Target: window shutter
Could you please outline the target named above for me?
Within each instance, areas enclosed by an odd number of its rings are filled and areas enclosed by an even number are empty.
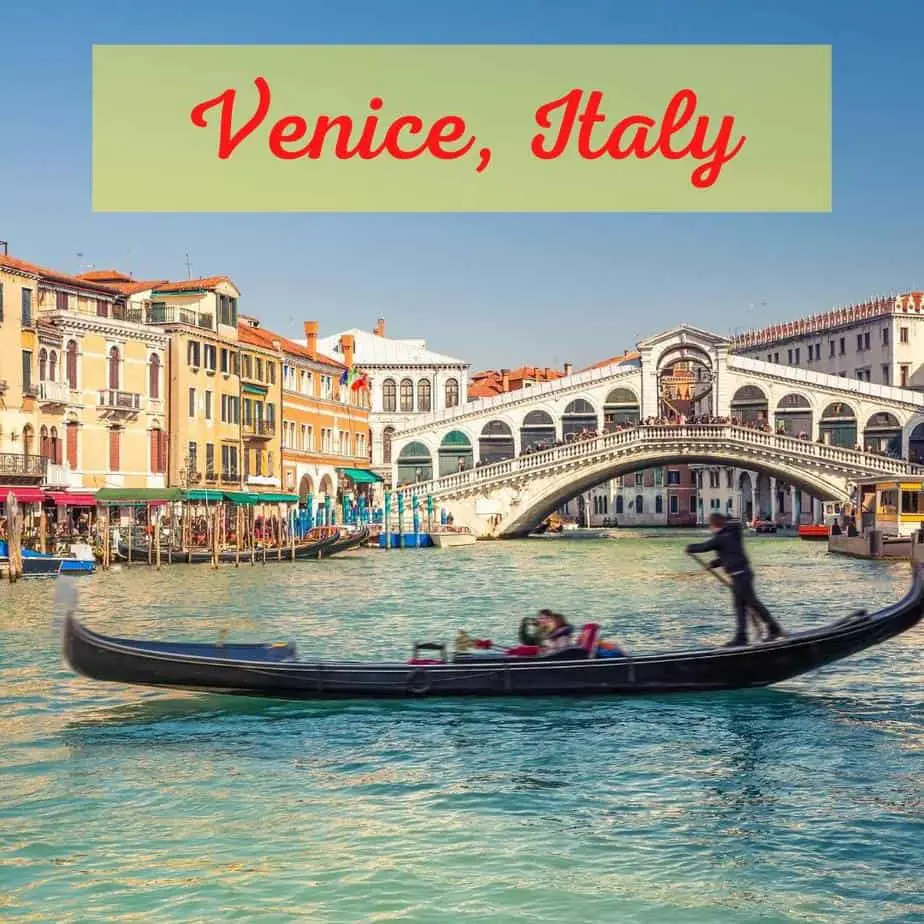
[[[109,467],[111,472],[119,471],[120,467],[120,430],[116,428],[109,429]]]
[[[77,469],[77,456],[78,424],[73,422],[67,424],[66,432],[67,454],[68,463],[72,469]]]

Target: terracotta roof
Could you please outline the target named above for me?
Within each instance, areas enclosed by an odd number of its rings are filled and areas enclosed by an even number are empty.
[[[204,277],[196,279],[164,282],[159,285],[157,291],[169,291],[206,290],[212,290],[222,283],[227,283],[234,286],[233,282],[227,275]]]
[[[255,327],[245,322],[238,322],[238,336],[239,342],[248,343],[272,350],[276,349],[273,341],[279,342],[279,348],[285,352],[330,367],[342,372],[347,366],[319,353],[312,353],[306,347],[279,334],[260,327]]]
[[[94,270],[86,273],[78,274],[77,278],[83,279],[89,281],[94,281],[107,283],[128,282],[132,281],[132,277],[114,269],[108,269],[106,270]]]
[[[169,280],[164,279],[148,280],[136,280],[130,275],[121,272],[115,269],[99,270],[81,274],[77,278],[88,281],[101,283],[110,286],[125,295],[132,295],[143,291],[156,289],[167,284]]]
[[[591,369],[602,368],[609,365],[613,365],[640,359],[642,355],[636,351],[628,351],[623,354],[611,357],[600,361],[578,371],[587,371]]]
[[[485,370],[472,374],[467,393],[469,399],[488,397],[504,393],[502,370]],[[514,391],[522,389],[526,381],[542,382],[551,381],[564,377],[565,373],[561,371],[545,367],[522,366],[508,371],[508,391]]]
[[[114,287],[80,277],[64,273],[7,255],[0,254],[0,266],[5,267],[10,270],[32,275],[51,282],[60,282],[77,287],[116,296],[122,294]]]

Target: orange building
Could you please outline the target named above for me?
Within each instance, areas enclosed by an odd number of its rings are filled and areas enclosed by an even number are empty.
[[[318,322],[310,321],[304,324],[306,346],[260,327],[250,327],[245,334],[249,342],[259,340],[265,348],[278,349],[282,363],[281,390],[281,422],[282,491],[298,493],[300,504],[320,508],[329,499],[332,507],[341,500],[364,492],[380,478],[369,471],[369,392],[367,388],[353,389],[339,381],[353,365],[353,343],[348,334],[342,338],[344,364],[327,357],[317,351]]]

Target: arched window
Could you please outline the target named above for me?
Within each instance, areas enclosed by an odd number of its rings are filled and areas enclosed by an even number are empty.
[[[386,427],[383,432],[383,463],[391,463],[392,459],[392,441],[395,428],[391,427]]]
[[[417,393],[417,402],[419,411],[431,411],[431,384],[429,379],[422,379],[418,382]]]
[[[61,465],[62,461],[62,449],[61,442],[59,439],[57,427],[52,427],[50,431],[49,446],[49,460],[55,464]]]
[[[619,515],[623,514],[624,508],[623,496],[620,494],[616,496],[615,507],[615,513]]]
[[[152,354],[150,359],[149,372],[149,397],[153,399],[159,399],[160,370],[160,360],[158,354]]]
[[[663,499],[662,495],[658,494],[655,499],[655,512],[660,515],[663,511]]]
[[[108,367],[109,389],[118,391],[120,382],[120,354],[118,348],[114,346],[109,350],[108,361]]]
[[[47,381],[47,376],[48,354],[44,348],[40,350],[39,357],[39,377],[40,381]]]
[[[402,379],[400,386],[400,408],[401,412],[411,412],[415,409],[413,405],[414,399],[414,389],[412,379]]]
[[[32,425],[28,424],[23,427],[22,433],[23,447],[23,453],[25,457],[29,457],[32,453],[34,448],[33,444],[34,438],[34,431]]]
[[[78,468],[78,424],[72,421],[67,424],[67,457],[68,463],[72,469]]]
[[[635,499],[635,510],[637,514],[643,514],[643,495],[637,495]]]
[[[167,451],[167,446],[166,433],[159,428],[155,428],[150,431],[150,471],[155,474],[163,473],[166,471]]]
[[[459,402],[459,384],[458,380],[454,378],[449,378],[445,384],[445,404],[446,408],[450,408],[458,406]]]
[[[396,398],[397,398],[396,386],[393,379],[385,379],[382,386],[383,406],[383,412],[395,412],[397,408]]]
[[[47,459],[51,459],[50,452],[50,445],[48,427],[43,425],[40,429],[40,457]]]
[[[49,381],[57,381],[58,355],[56,351],[52,350],[49,357]]]
[[[112,427],[109,431],[109,470],[112,472],[118,472],[120,468],[121,430],[119,427]]]
[[[77,390],[77,345],[76,341],[72,340],[68,342],[66,350],[66,376],[69,388],[72,390]]]

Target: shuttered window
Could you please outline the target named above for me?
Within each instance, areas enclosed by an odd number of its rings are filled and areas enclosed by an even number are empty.
[[[115,472],[120,470],[120,455],[121,429],[113,427],[109,431],[109,470]]]
[[[73,469],[77,469],[78,437],[78,423],[71,422],[67,424],[66,435],[66,443],[67,459],[69,466]]]

